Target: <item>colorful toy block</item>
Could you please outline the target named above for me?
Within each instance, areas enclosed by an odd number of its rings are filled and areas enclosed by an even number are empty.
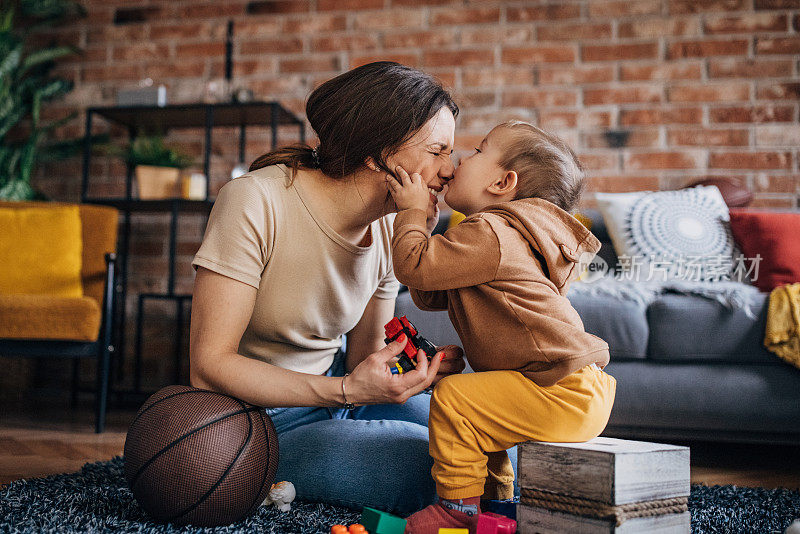
[[[469,534],[469,530],[468,529],[458,528],[441,528],[438,530],[438,534]]]
[[[490,512],[502,515],[510,518],[516,520],[516,509],[519,501],[515,499],[510,499],[506,500],[481,500],[481,509],[485,512]]]
[[[406,526],[406,520],[378,510],[373,509],[365,506],[362,511],[361,522],[371,534],[404,534]]]
[[[338,524],[331,527],[331,534],[369,534],[366,530],[364,526],[360,524],[353,524],[348,527]]]
[[[516,521],[505,516],[490,512],[479,514],[476,532],[476,534],[514,534],[517,529],[517,525]]]

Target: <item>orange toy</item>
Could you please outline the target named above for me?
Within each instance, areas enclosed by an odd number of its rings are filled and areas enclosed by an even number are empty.
[[[350,524],[349,528],[343,525],[336,524],[331,527],[331,534],[370,534],[366,530],[364,526],[360,524]]]

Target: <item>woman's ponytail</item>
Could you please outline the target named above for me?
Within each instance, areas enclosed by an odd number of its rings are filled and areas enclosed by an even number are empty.
[[[277,149],[258,157],[249,167],[250,172],[269,166],[279,164],[283,164],[292,170],[292,176],[293,178],[299,167],[314,168],[319,168],[318,157],[315,157],[316,150],[305,144],[296,144]]]

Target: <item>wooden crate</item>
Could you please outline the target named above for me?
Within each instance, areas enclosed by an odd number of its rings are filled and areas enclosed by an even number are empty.
[[[689,462],[689,451],[687,447],[600,437],[585,443],[553,443],[531,442],[521,444],[518,449],[519,485],[522,491],[521,503],[518,509],[519,532],[523,534],[573,532],[577,533],[624,532],[689,532],[689,513],[667,513],[657,516],[628,518],[618,525],[615,518],[595,518],[559,511],[549,510],[534,501],[544,493],[583,501],[593,505],[639,507],[638,503],[688,497],[690,489]]]
[[[690,516],[689,512],[678,514],[668,514],[651,517],[643,517],[630,519],[617,526],[614,521],[591,518],[536,508],[520,504],[517,510],[518,533],[523,534],[604,534],[688,534],[690,530]]]

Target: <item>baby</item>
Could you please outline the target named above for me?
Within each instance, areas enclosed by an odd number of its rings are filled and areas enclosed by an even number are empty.
[[[481,498],[512,499],[514,474],[505,450],[525,441],[581,442],[597,437],[607,424],[615,396],[616,380],[601,370],[609,361],[608,343],[584,330],[581,319],[565,296],[570,282],[579,275],[579,260],[593,257],[601,245],[596,237],[568,212],[576,206],[584,186],[582,169],[574,153],[563,141],[526,122],[510,121],[494,127],[470,156],[462,160],[447,188],[444,201],[467,218],[442,235],[430,236],[426,229],[426,212],[431,198],[421,176],[397,169],[399,180],[387,175],[387,185],[399,209],[394,224],[393,259],[396,277],[409,287],[414,303],[426,310],[446,309],[464,347],[466,358],[476,373],[450,375],[439,382],[433,391],[429,423],[430,445],[438,502],[408,517],[406,533],[436,534],[439,528],[475,528]]]

